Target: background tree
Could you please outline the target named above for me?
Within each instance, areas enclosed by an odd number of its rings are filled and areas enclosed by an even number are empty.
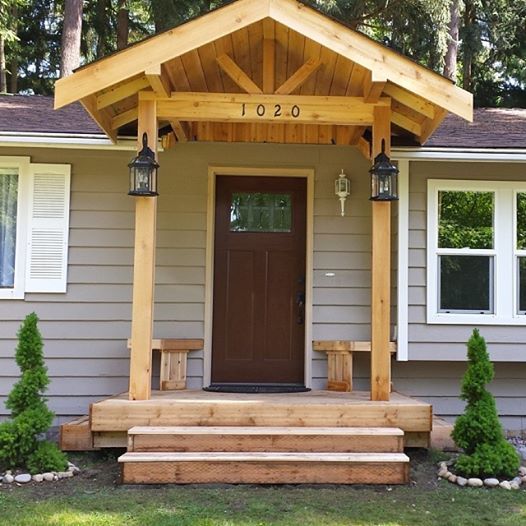
[[[83,0],[65,0],[64,17],[62,31],[60,65],[60,74],[62,77],[70,75],[80,64],[80,51],[83,5]]]

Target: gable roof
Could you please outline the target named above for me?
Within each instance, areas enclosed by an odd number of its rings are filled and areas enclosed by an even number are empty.
[[[472,120],[472,95],[456,86],[452,82],[360,33],[295,0],[238,0],[182,25],[133,45],[128,48],[80,69],[70,76],[56,82],[55,107],[59,108],[79,100],[107,134],[114,138],[119,128],[137,119],[138,91],[151,90],[168,98],[173,92],[250,93],[274,93],[325,96],[350,96],[377,99],[385,96],[392,100],[392,121],[395,134],[412,134],[422,143],[434,131],[448,111],[468,120]],[[215,124],[206,133],[188,120],[188,135],[199,140],[218,140],[226,133]],[[266,64],[264,48],[270,42],[274,50],[272,64]],[[250,135],[241,123],[231,132],[233,136]],[[365,128],[357,126],[349,135],[356,138],[363,134]],[[261,129],[256,135],[268,138],[267,130],[258,124]],[[282,124],[283,130],[280,136],[287,136],[286,124]],[[339,134],[347,140],[347,133]]]
[[[479,148],[500,149],[526,149],[526,108],[476,108],[474,112],[473,122],[469,123],[454,115],[448,115],[430,139],[425,143],[425,147],[457,148],[475,149]],[[53,98],[48,96],[4,95],[0,97],[0,134],[45,134],[49,135],[62,134],[71,134],[79,136],[100,135],[102,131],[78,102],[59,110],[53,111]],[[135,136],[135,130],[129,127],[122,136]],[[400,141],[397,145],[411,145]]]

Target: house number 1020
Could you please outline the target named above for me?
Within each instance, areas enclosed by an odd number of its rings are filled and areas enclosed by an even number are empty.
[[[271,116],[276,118],[283,116],[282,104],[276,104],[268,108],[263,104],[258,104],[255,108],[255,112],[258,117],[264,117],[268,112]],[[299,105],[293,105],[290,111],[290,115],[294,118],[299,118],[301,111]],[[247,110],[246,103],[242,103],[241,116],[247,116]]]

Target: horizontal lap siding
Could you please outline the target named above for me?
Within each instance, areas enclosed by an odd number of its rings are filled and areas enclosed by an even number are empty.
[[[464,179],[506,181],[524,181],[526,177],[526,168],[525,164],[481,163],[412,162],[410,166],[409,299],[409,362],[396,364],[394,368],[395,387],[402,392],[416,396],[433,404],[435,413],[451,418],[462,412],[463,404],[458,397],[461,378],[465,369],[466,343],[474,327],[465,325],[436,325],[426,323],[426,311],[427,179]],[[495,363],[495,379],[490,388],[495,395],[501,419],[507,428],[518,430],[524,429],[526,410],[526,363],[504,363],[507,362],[526,362],[526,327],[508,326],[492,326],[482,325],[479,330],[486,339],[491,358]]]

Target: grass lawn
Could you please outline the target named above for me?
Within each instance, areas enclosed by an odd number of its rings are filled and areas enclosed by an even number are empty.
[[[3,485],[0,489],[0,525],[29,526],[53,525],[60,526],[94,525],[115,526],[120,525],[161,526],[169,525],[186,526],[253,526],[274,525],[329,526],[416,525],[467,526],[471,525],[512,526],[526,525],[526,488],[518,491],[462,489],[443,481],[438,482],[435,475],[435,465],[425,453],[418,452],[413,460],[412,484],[406,487],[372,486],[210,486],[180,486],[126,487],[117,485],[118,471],[114,458],[85,454],[73,458],[84,470],[77,478],[20,487]]]

